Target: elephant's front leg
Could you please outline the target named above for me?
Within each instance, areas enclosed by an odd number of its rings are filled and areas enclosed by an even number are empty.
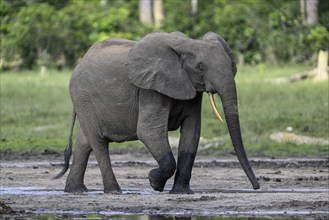
[[[153,189],[162,192],[168,179],[175,173],[176,167],[176,163],[169,144],[168,137],[168,120],[171,102],[170,98],[154,91],[148,90],[141,90],[139,98],[139,115],[137,129],[137,136],[145,145],[158,163],[159,167],[150,171],[149,176],[150,183]]]
[[[188,115],[183,122],[180,129],[181,135],[179,143],[177,169],[176,173],[173,187],[170,193],[175,194],[193,194],[193,192],[190,188],[190,184],[191,174],[198,147],[200,135],[201,125],[201,112],[202,94],[199,93],[195,99],[191,102],[191,106],[188,107],[189,111]]]

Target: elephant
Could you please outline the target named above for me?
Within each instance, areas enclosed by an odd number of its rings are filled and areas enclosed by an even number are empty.
[[[65,164],[63,170],[54,178],[60,178],[67,172],[72,151],[72,136],[76,117],[80,122],[71,168],[66,181],[65,192],[82,192],[87,191],[84,181],[84,176],[89,156],[92,150],[100,167],[105,193],[122,193],[121,189],[113,172],[109,154],[109,143],[139,140],[143,143],[158,163],[158,167],[151,170],[148,175],[149,181],[152,188],[157,191],[163,191],[167,180],[175,174],[173,186],[169,193],[178,194],[193,194],[190,186],[191,174],[199,143],[201,124],[201,112],[203,93],[208,93],[216,115],[220,117],[213,100],[213,95],[218,94],[221,99],[228,129],[238,160],[254,188],[259,190],[260,186],[251,167],[244,149],[240,128],[235,77],[237,70],[235,59],[230,48],[223,38],[214,32],[207,32],[202,39],[193,39],[180,32],[167,33],[163,32],[155,32],[148,34],[138,41],[133,41],[125,39],[111,38],[94,44],[86,53],[74,70],[69,83],[69,89],[73,105],[73,113],[68,146],[65,150],[64,155]],[[168,140],[168,131],[180,130],[180,137],[178,149],[177,164]]]

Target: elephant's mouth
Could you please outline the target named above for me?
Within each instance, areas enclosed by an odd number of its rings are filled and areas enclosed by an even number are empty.
[[[211,92],[208,92],[208,94],[212,108],[215,114],[219,120],[223,122],[223,120],[216,106],[213,95]]]
[[[200,92],[204,92],[206,90],[205,83],[199,82],[198,82],[194,84],[194,86],[196,90],[196,91]]]

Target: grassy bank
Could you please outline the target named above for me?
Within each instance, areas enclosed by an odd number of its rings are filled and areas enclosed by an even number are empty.
[[[244,139],[248,154],[255,156],[321,156],[328,155],[328,145],[298,145],[291,143],[280,144],[270,140],[269,135],[274,132],[286,131],[287,127],[292,127],[294,133],[307,136],[328,138],[329,131],[328,82],[315,83],[308,80],[292,84],[272,84],[267,81],[273,78],[290,75],[309,69],[305,66],[295,65],[272,67],[268,66],[248,67],[240,68],[237,77],[240,119]],[[68,91],[68,83],[70,76],[70,71],[60,73],[54,71],[42,76],[35,72],[5,73],[0,74],[1,90],[0,102],[1,114],[1,131],[0,150],[11,149],[15,151],[27,151],[31,150],[40,151],[45,149],[62,150],[66,146],[71,117],[72,106]],[[232,151],[231,143],[227,131],[225,123],[219,123],[215,118],[205,95],[202,115],[203,119],[202,130],[202,137],[210,141],[207,150],[225,154]],[[115,144],[114,147],[135,145],[136,141],[122,144]]]
[[[52,72],[45,77],[33,72],[22,72],[20,73],[13,73],[1,74],[1,141],[0,143],[1,149],[11,149],[16,151],[35,150],[39,151],[46,148],[51,149],[61,149],[65,146],[70,123],[70,118],[72,107],[69,96],[68,88],[69,72],[63,73]]]

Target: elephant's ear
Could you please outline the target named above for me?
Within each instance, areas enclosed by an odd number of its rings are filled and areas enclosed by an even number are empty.
[[[208,32],[203,36],[203,40],[210,41],[220,42],[223,46],[225,51],[230,58],[231,58],[232,72],[234,75],[235,76],[237,71],[236,62],[235,57],[234,57],[232,52],[229,46],[223,38],[219,35],[213,32]]]
[[[128,69],[128,77],[132,83],[141,88],[155,90],[172,98],[182,100],[186,100],[194,98],[196,94],[196,91],[186,72],[182,67],[180,55],[175,49],[173,45],[181,44],[185,39],[181,37],[165,33],[153,33],[146,36],[137,43],[130,50],[127,58],[126,65]]]

